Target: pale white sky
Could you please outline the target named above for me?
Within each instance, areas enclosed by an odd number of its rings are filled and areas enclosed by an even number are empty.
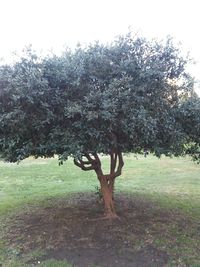
[[[193,74],[200,80],[200,0],[0,0],[0,58],[9,59],[12,51],[20,51],[25,45],[32,44],[34,49],[46,51],[52,49],[57,53],[63,49],[65,45],[72,47],[79,42],[86,44],[95,40],[99,40],[105,42],[109,42],[117,35],[127,33],[130,25],[133,32],[138,32],[142,35],[148,38],[163,38],[169,35],[173,36],[176,41],[181,41],[185,51],[189,51],[197,62],[196,66],[191,68]],[[198,91],[200,95],[200,87]]]

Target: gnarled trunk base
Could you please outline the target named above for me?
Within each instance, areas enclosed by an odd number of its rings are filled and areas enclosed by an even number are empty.
[[[108,176],[101,176],[103,177],[98,177],[100,182],[101,188],[101,190],[103,197],[105,212],[105,217],[112,219],[112,218],[116,218],[118,217],[115,210],[113,198],[113,191],[114,183],[114,179],[112,178],[108,179]],[[112,183],[111,184],[111,179],[112,179]]]
[[[101,163],[100,159],[97,153],[87,153],[82,156],[78,158],[75,158],[74,161],[75,165],[85,171],[93,170],[95,171],[100,182],[101,187],[101,191],[103,196],[105,211],[105,218],[111,219],[118,218],[119,218],[116,213],[114,206],[113,198],[114,186],[115,178],[121,175],[123,165],[124,165],[123,159],[121,151],[117,149],[114,149],[109,153],[110,157],[110,173],[106,175],[104,175],[102,170]]]

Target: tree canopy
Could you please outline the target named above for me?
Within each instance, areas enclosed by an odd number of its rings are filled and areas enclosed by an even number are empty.
[[[199,97],[193,102],[193,80],[186,70],[188,59],[183,57],[179,48],[175,46],[169,37],[165,42],[151,41],[128,34],[117,39],[112,43],[105,45],[97,42],[87,47],[78,46],[74,51],[68,49],[60,56],[53,55],[41,58],[28,49],[25,56],[11,66],[1,66],[0,71],[0,144],[1,156],[6,160],[13,162],[21,160],[29,156],[41,157],[50,157],[58,154],[60,162],[72,156],[76,165],[84,170],[95,170],[102,186],[102,181],[106,181],[108,187],[113,191],[114,179],[121,174],[123,163],[122,153],[130,152],[141,153],[146,149],[158,156],[162,154],[169,155],[182,155],[185,151],[185,144],[189,142],[199,143]],[[104,175],[101,168],[99,153],[110,155],[111,168],[109,174]],[[110,207],[108,213],[112,214],[114,208]],[[193,119],[191,131],[190,115]],[[198,110],[197,115],[194,109]]]

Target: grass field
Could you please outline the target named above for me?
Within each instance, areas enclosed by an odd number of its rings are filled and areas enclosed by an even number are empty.
[[[162,249],[166,254],[168,258],[166,266],[200,266],[200,166],[196,165],[187,158],[180,158],[170,159],[165,157],[158,159],[152,156],[145,158],[142,156],[135,157],[132,155],[125,157],[125,165],[123,171],[123,175],[116,180],[117,209],[123,218],[123,210],[121,202],[121,198],[125,199],[126,196],[136,204],[135,222],[140,223],[137,219],[142,207],[144,214],[151,214],[151,219],[145,224],[150,217],[142,217],[141,221],[140,231],[141,231],[139,243],[130,239],[130,246],[134,252],[150,244],[154,249]],[[35,214],[46,207],[59,206],[66,202],[73,204],[77,193],[78,198],[85,194],[86,197],[95,195],[95,187],[98,186],[98,182],[93,172],[84,172],[75,167],[70,160],[63,165],[59,167],[57,159],[28,159],[18,164],[0,163],[0,221],[1,225],[0,254],[0,266],[6,267],[29,266],[72,266],[64,259],[57,260],[53,259],[39,263],[32,259],[39,259],[42,255],[46,253],[45,249],[40,247],[41,242],[38,241],[38,248],[35,247],[26,254],[26,250],[20,251],[20,247],[21,243],[16,241],[22,234],[16,234],[11,238],[10,233],[19,228],[19,215],[27,212]],[[105,170],[108,168],[108,161],[106,157],[102,158]],[[167,223],[161,220],[163,215],[166,216]],[[125,229],[122,238],[128,238]],[[134,221],[129,209],[129,213],[128,218]],[[148,264],[147,266],[163,266]],[[96,208],[91,206],[91,211]],[[91,197],[91,203],[95,199]],[[136,232],[134,237],[137,237]]]

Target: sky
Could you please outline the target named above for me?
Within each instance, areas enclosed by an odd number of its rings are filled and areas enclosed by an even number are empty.
[[[52,50],[56,53],[60,53],[66,46],[73,47],[79,42],[83,44],[87,44],[99,40],[102,42],[111,42],[117,35],[126,34],[129,28],[134,32],[145,37],[162,39],[168,35],[173,36],[176,42],[181,42],[184,53],[189,52],[196,62],[196,65],[190,66],[189,71],[195,76],[197,80],[200,80],[200,32],[199,28],[200,22],[200,0],[0,0],[0,57],[7,61],[12,60],[12,51],[20,51],[27,45],[32,44],[33,48],[40,52],[44,53]],[[200,96],[200,87],[197,83],[196,89]]]

